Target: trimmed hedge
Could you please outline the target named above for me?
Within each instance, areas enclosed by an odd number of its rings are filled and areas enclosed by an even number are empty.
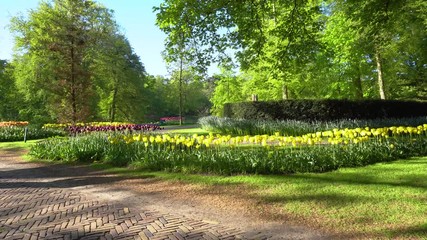
[[[233,103],[227,103],[224,107],[224,116],[231,118],[270,120],[284,120],[321,121],[330,121],[344,119],[372,119],[395,118],[406,118],[427,116],[427,102],[389,100],[364,100],[360,101],[340,100],[283,100],[281,101],[249,102]]]

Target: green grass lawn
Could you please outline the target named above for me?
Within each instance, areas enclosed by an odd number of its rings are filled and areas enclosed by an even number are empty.
[[[35,143],[40,140],[30,140],[26,142],[22,141],[14,142],[0,142],[0,150],[29,150],[31,146],[31,145],[35,144]]]
[[[164,126],[164,130],[169,133],[182,134],[192,134],[205,135],[209,134],[209,131],[207,131],[201,128],[196,125],[193,125],[189,126]]]
[[[152,177],[168,181],[177,181],[205,186],[206,188],[224,185],[246,186],[252,189],[249,194],[251,198],[256,198],[259,202],[279,206],[284,214],[297,222],[318,228],[337,233],[346,238],[407,238],[423,239],[427,238],[427,157],[422,157],[388,163],[383,163],[361,168],[349,168],[327,173],[317,174],[299,174],[279,176],[262,176],[258,175],[225,177],[221,176],[192,175],[158,172],[143,172],[135,170],[112,168],[108,171],[135,177]]]

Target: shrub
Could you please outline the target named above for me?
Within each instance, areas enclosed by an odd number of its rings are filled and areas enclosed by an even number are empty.
[[[361,120],[339,120],[323,122],[324,121],[317,121],[313,122],[294,120],[257,120],[243,119],[221,118],[213,116],[199,118],[198,122],[202,128],[208,131],[224,134],[241,135],[258,135],[267,134],[272,135],[277,132],[285,136],[297,136],[313,132],[331,130],[335,128],[337,129],[354,128],[362,128],[370,126],[372,128],[377,128],[395,126],[416,126],[421,125],[427,122],[427,117],[408,118],[398,119],[383,119]]]
[[[224,117],[247,119],[272,120],[284,120],[321,121],[330,121],[342,119],[373,119],[396,118],[406,118],[427,116],[427,102],[387,100],[362,100],[358,101],[340,100],[284,100],[280,101],[252,102],[230,103],[225,104],[224,109]]]

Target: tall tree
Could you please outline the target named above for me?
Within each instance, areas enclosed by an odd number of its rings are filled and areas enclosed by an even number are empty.
[[[183,68],[179,68],[172,72],[170,80],[163,83],[167,83],[167,87],[169,90],[169,102],[172,106],[167,109],[175,109],[173,115],[180,114],[183,116],[195,116],[202,112],[206,109],[206,105],[209,105],[207,96],[204,92],[203,87],[204,89],[202,77],[198,75],[197,71],[189,67],[183,66]],[[175,103],[180,102],[180,105]]]
[[[22,103],[21,99],[17,93],[15,83],[13,77],[13,70],[10,64],[5,60],[0,60],[0,120],[14,120],[19,118],[19,108]]]
[[[426,42],[425,33],[426,26],[425,23],[425,10],[419,9],[421,2],[417,0],[399,1],[383,0],[353,1],[336,0],[330,1],[333,15],[341,15],[343,19],[349,23],[340,31],[355,32],[351,41],[359,44],[359,48],[353,48],[351,52],[357,56],[362,51],[365,61],[375,63],[377,78],[377,87],[380,99],[384,99],[395,96],[395,91],[400,92],[402,89],[396,89],[397,85],[394,79],[399,75],[397,66],[411,60],[402,58],[408,57],[412,58],[415,54],[421,56],[425,55],[422,49],[408,54],[408,46],[415,45],[422,46]],[[422,68],[423,62],[422,56],[415,64]],[[401,62],[395,66],[396,62]]]
[[[398,12],[393,23],[393,37],[388,49],[384,52],[384,56],[387,61],[386,75],[389,81],[389,95],[391,98],[404,99],[416,99],[427,100],[427,2],[416,0],[407,0],[405,5],[398,9]]]
[[[100,97],[99,103],[100,113],[103,118],[112,122],[120,120],[140,122],[144,119],[144,115],[147,110],[147,99],[145,95],[146,90],[144,86],[146,79],[146,74],[145,69],[139,58],[134,52],[126,37],[119,33],[117,33],[104,40],[103,49],[97,52],[94,62],[93,67],[95,82],[97,87],[97,91]]]
[[[229,68],[222,68],[222,72],[213,77],[217,79],[215,82],[215,89],[212,95],[210,100],[213,104],[211,111],[214,115],[222,116],[225,103],[235,102],[247,100],[242,93],[242,79],[235,75],[235,73]]]
[[[245,73],[243,84],[243,95],[249,95],[247,90],[256,91],[266,99],[293,98],[348,98],[359,99],[364,97],[389,98],[425,98],[425,42],[427,6],[423,0],[394,1],[372,0],[363,1],[351,0],[258,0],[229,1],[166,0],[156,8],[158,26],[168,34],[166,49],[177,49],[179,41],[192,47],[192,51],[185,51],[185,55],[196,59],[198,64],[205,66],[213,61],[222,62],[228,58],[226,48],[233,48],[240,63],[241,71]],[[173,55],[178,51],[168,51]],[[183,36],[183,40],[175,36]],[[371,94],[376,90],[376,96]]]
[[[116,26],[112,19],[111,12],[107,9],[90,0],[54,0],[50,2],[42,1],[37,9],[30,11],[27,19],[20,17],[14,17],[11,22],[11,28],[15,35],[17,54],[14,64],[16,68],[16,76],[20,90],[26,94],[31,101],[42,100],[46,105],[48,111],[52,116],[60,121],[70,121],[75,122],[89,120],[96,115],[95,88],[91,80],[92,74],[90,67],[93,62],[92,54],[102,47],[99,41],[115,32]],[[35,94],[40,97],[37,100],[30,96]]]
[[[332,58],[333,69],[337,73],[336,77],[346,82],[353,82],[354,94],[355,98],[359,99],[363,99],[363,92],[360,67],[361,63],[364,59],[363,58],[364,53],[362,49],[363,44],[360,43],[356,37],[357,33],[352,27],[352,23],[346,19],[344,13],[339,11],[333,11],[331,15],[328,17],[325,32],[322,39],[327,48],[331,52]]]
[[[172,74],[170,78],[168,78],[161,76],[148,76],[146,83],[146,93],[149,99],[147,113],[152,121],[158,121],[160,117],[175,116],[179,115],[179,106],[177,103],[179,100],[179,70],[175,70]],[[183,98],[182,113],[184,117],[193,117],[204,116],[209,113],[210,104],[209,99],[210,92],[208,90],[208,82],[204,80],[193,71],[185,68],[182,73],[182,94]]]
[[[300,71],[293,66],[303,67],[312,57],[318,45],[316,36],[321,26],[319,19],[320,11],[317,1],[274,0],[238,1],[208,1],[186,0],[167,0],[155,9],[157,13],[157,22],[160,29],[167,33],[166,48],[171,55],[176,55],[173,46],[179,46],[180,41],[192,47],[190,51],[185,51],[185,55],[193,58],[198,65],[204,68],[214,61],[223,64],[230,60],[226,50],[233,47],[236,51],[236,56],[243,70],[255,67],[261,62],[274,79],[278,79],[281,83],[280,89],[288,89],[287,83],[293,80],[287,76],[292,75]]]
[[[236,1],[225,1],[167,0],[154,9],[157,13],[157,23],[161,30],[169,34],[166,43],[166,48],[172,50],[171,46],[178,46],[178,41],[195,46],[193,53],[188,53],[200,63],[209,63],[213,60],[229,60],[224,50],[230,46],[238,49],[238,55],[242,63],[243,68],[254,60],[262,52],[264,45],[268,44],[268,39],[271,35],[278,37],[279,43],[285,46],[280,53],[277,53],[278,57],[288,57],[290,53],[296,54],[304,49],[301,44],[313,41],[312,35],[319,26],[317,22],[315,13],[319,11],[317,1],[276,0]]]

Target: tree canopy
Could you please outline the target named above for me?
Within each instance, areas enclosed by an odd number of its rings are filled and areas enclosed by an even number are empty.
[[[51,1],[42,1],[37,9],[30,11],[27,17],[14,17],[11,21],[11,30],[15,33],[16,53],[12,63],[18,90],[24,95],[26,100],[31,107],[27,109],[27,117],[34,116],[44,117],[46,121],[86,121],[100,119],[111,120],[142,120],[144,113],[144,102],[143,93],[146,73],[144,67],[134,52],[125,36],[118,31],[119,27],[115,22],[111,11],[91,0],[55,0]]]
[[[230,1],[224,0],[208,1],[186,0],[166,0],[155,8],[158,26],[168,35],[165,46],[169,55],[185,54],[186,58],[197,59],[198,63],[206,66],[213,62],[220,64],[234,58],[239,65],[242,80],[239,94],[246,100],[250,99],[251,94],[258,94],[261,100],[297,98],[334,98],[357,99],[365,98],[418,99],[427,99],[426,86],[427,70],[426,51],[426,2],[421,0],[396,1],[370,0],[366,1],[328,0],[254,0]],[[193,50],[181,53],[176,46],[184,44]],[[234,57],[226,54],[230,52],[236,52]],[[219,98],[215,94],[214,103]]]

